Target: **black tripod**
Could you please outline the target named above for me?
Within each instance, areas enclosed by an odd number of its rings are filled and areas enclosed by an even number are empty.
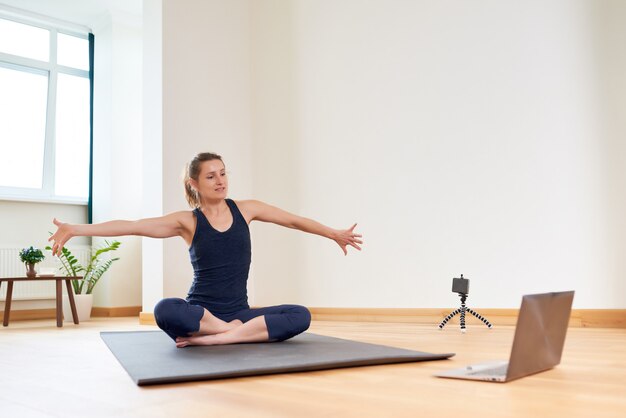
[[[465,302],[467,298],[468,294],[464,293],[458,293],[461,299],[461,307],[455,310],[445,317],[443,321],[439,325],[440,331],[445,326],[447,322],[455,316],[455,315],[460,314],[460,324],[461,332],[464,333],[466,332],[465,319],[465,313],[466,311],[473,315],[484,323],[488,328],[492,329],[492,324],[485,318],[470,308],[466,307]]]

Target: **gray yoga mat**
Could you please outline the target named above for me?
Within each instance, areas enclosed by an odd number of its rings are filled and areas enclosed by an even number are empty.
[[[455,355],[452,353],[434,354],[305,333],[284,342],[242,344],[215,346],[191,346],[183,348],[177,348],[172,340],[162,331],[142,331],[138,332],[101,332],[101,337],[137,385],[157,384],[270,374],[360,366],[445,359]]]

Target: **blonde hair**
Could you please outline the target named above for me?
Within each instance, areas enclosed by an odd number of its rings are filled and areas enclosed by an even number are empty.
[[[190,162],[186,164],[183,177],[185,197],[190,207],[195,208],[200,207],[200,197],[197,191],[192,188],[190,184],[190,179],[198,180],[202,163],[206,161],[219,160],[223,163],[222,157],[214,153],[206,152],[197,154]]]

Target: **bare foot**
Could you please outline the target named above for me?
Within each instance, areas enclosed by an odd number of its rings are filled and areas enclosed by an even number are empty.
[[[176,348],[182,348],[187,346],[196,345],[215,345],[220,344],[219,340],[218,335],[198,335],[200,336],[182,337],[176,337]]]
[[[188,337],[177,337],[176,342],[176,346],[179,348],[185,347],[191,345],[212,345],[223,344],[222,339],[217,338],[219,334],[202,334],[196,333]],[[224,324],[226,325],[221,329],[226,329],[222,333],[236,328],[242,325],[244,323],[240,320],[234,320]]]
[[[233,328],[223,333],[208,335],[197,335],[186,337],[178,337],[176,340],[176,346],[180,348],[192,345],[210,345],[242,343],[261,342],[268,342],[269,336],[264,316],[258,316],[243,324],[237,320],[225,324]]]
[[[226,332],[231,330],[243,324],[241,320],[234,320],[230,322],[226,322],[216,317],[207,310],[205,309],[204,314],[200,321],[200,326],[198,331],[191,334],[191,336],[212,335]]]

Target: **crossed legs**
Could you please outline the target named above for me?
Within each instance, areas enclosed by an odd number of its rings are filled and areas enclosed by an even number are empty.
[[[154,307],[155,318],[159,327],[167,333],[176,343],[177,347],[184,347],[190,345],[210,345],[275,341],[282,341],[292,337],[308,329],[311,318],[310,313],[307,308],[297,305],[283,305],[271,307],[254,309],[246,309],[227,315],[221,315],[220,319],[204,307],[189,304],[186,300],[175,298],[169,298],[161,301]]]
[[[213,345],[269,341],[269,335],[265,321],[263,316],[256,317],[245,323],[238,319],[227,322],[223,321],[211,314],[208,310],[205,309],[204,315],[200,322],[200,327],[198,332],[192,334],[188,337],[176,337],[176,346],[180,348],[190,345]],[[223,325],[217,327],[217,321],[223,322]]]

